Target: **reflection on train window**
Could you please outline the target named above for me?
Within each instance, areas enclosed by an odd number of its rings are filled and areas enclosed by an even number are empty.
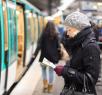
[[[36,22],[35,21],[36,17],[33,17],[34,25],[33,24],[34,30],[34,36],[33,40],[36,41]]]
[[[31,13],[28,13],[26,17],[27,21],[27,47],[28,49],[31,43],[31,39],[32,41],[31,36],[31,32],[32,34],[31,27],[31,22],[30,17],[31,19]]]
[[[0,27],[0,79],[1,77],[1,71],[2,67],[1,69],[2,61],[1,55],[2,57],[1,49],[2,45],[1,47],[1,40],[2,42],[1,35],[1,24]],[[1,23],[1,18],[0,20],[0,25]],[[1,16],[1,15],[0,14],[0,16]]]
[[[40,34],[40,16],[37,17],[38,25],[38,38]]]
[[[38,20],[36,16],[34,21],[35,23],[35,37],[34,37],[36,41],[38,38]]]
[[[17,55],[17,40],[16,27],[16,17],[15,10],[11,9],[9,9],[10,19],[9,20],[10,24],[9,22],[10,26],[10,50],[11,52],[10,53],[11,61],[14,61]]]
[[[34,23],[33,14],[31,18],[30,17],[31,25],[31,35],[32,43],[34,43]]]
[[[6,4],[7,3],[3,2],[3,8],[4,20],[4,31],[5,37],[4,35],[5,41],[4,39],[5,43],[5,45],[4,43],[5,47],[5,63],[8,63],[8,26],[7,13]]]
[[[1,41],[3,40],[1,39],[1,32],[0,32],[0,52],[1,52]],[[1,69],[1,53],[0,53],[0,69]],[[1,30],[1,25],[0,25],[0,30]],[[0,21],[1,22],[1,21]],[[1,24],[1,23],[0,24]]]
[[[43,27],[42,22],[42,18],[43,17],[39,16],[39,24],[40,30],[39,35],[42,31],[42,25]]]

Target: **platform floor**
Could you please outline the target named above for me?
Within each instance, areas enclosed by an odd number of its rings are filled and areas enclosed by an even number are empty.
[[[38,86],[37,84],[35,91],[34,89],[33,95],[60,95],[60,93],[63,87],[64,83],[63,78],[61,77],[56,76],[56,78],[54,82],[53,93],[52,94],[44,93],[42,91],[43,86],[42,83],[42,77],[38,83]]]
[[[24,77],[20,82],[15,88],[10,95],[60,95],[60,93],[64,85],[64,82],[62,77],[58,77],[55,73],[55,77],[54,86],[53,93],[51,94],[46,93],[42,93],[42,85],[41,70],[40,65],[37,60],[36,60],[32,66]],[[102,95],[102,82],[99,82],[97,87],[96,85],[97,92],[98,94],[96,95]]]
[[[60,93],[63,87],[64,83],[63,78],[61,77],[56,76],[56,79],[54,83],[53,93],[52,94],[44,93],[42,91],[42,87],[43,87],[42,83],[42,79],[39,80],[38,85],[37,84],[35,91],[34,89],[33,95],[60,95]],[[102,95],[102,82],[99,82],[99,85],[96,86],[97,94],[98,95]]]

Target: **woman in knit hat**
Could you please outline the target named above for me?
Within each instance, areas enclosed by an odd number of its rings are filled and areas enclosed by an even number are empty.
[[[83,92],[83,88],[85,88],[84,81],[86,85],[86,91],[88,94],[89,95],[97,95],[96,93],[95,86],[98,79],[99,74],[100,62],[100,50],[96,42],[95,36],[93,31],[92,31],[90,23],[88,18],[85,14],[78,12],[74,12],[70,14],[69,14],[66,18],[64,23],[67,29],[67,31],[64,36],[62,40],[63,43],[65,48],[66,48],[67,52],[70,52],[70,59],[65,66],[57,66],[55,69],[56,74],[59,76],[63,76],[64,80],[65,80],[65,84],[63,89],[61,93],[61,95],[72,95],[71,93],[73,93],[72,89],[77,92]],[[71,92],[69,93],[69,88]],[[84,80],[85,78],[85,82]],[[77,95],[79,95],[78,93]]]

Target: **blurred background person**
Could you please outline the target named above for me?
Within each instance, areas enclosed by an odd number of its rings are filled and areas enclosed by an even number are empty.
[[[60,37],[61,39],[65,31],[64,24],[63,26],[62,22],[60,22],[57,27]]]
[[[41,63],[42,72],[43,84],[43,92],[46,92],[51,93],[53,88],[54,74],[54,70],[52,68],[42,64],[44,58],[45,58],[50,61],[49,63],[49,65],[51,61],[53,64],[57,64],[59,60],[60,56],[59,54],[60,46],[59,40],[58,33],[56,30],[55,24],[51,21],[48,21],[47,25],[46,26],[42,32],[42,33],[38,41],[37,46],[37,47],[33,56],[34,60],[35,59],[40,49],[41,51],[41,55],[39,60]],[[48,74],[49,76],[47,76],[47,67],[48,69]],[[48,77],[48,79],[46,78]]]

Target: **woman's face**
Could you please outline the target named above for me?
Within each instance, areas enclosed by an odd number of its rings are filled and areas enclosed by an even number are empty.
[[[67,27],[67,33],[66,33],[70,38],[74,38],[77,34],[78,33],[80,32],[75,28],[71,27]]]

